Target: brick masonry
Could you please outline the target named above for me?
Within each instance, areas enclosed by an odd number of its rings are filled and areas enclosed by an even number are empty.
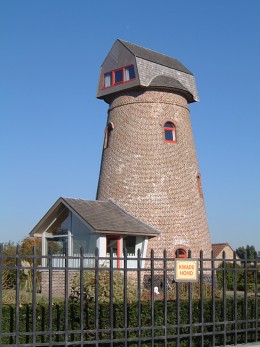
[[[164,249],[173,257],[177,248],[191,249],[194,256],[199,256],[199,250],[203,250],[206,257],[210,257],[211,244],[203,197],[200,193],[198,187],[198,180],[199,170],[193,137],[188,104],[184,97],[174,92],[152,89],[138,89],[131,91],[121,92],[111,96],[108,114],[108,121],[112,122],[114,126],[110,136],[108,148],[104,149],[102,159],[97,196],[98,200],[112,199],[120,206],[130,213],[144,222],[160,230],[161,234],[157,237],[150,239],[148,243],[148,256],[150,250],[154,249],[157,255],[162,255]],[[176,127],[177,144],[164,143],[164,124],[167,120],[173,122]]]
[[[65,269],[61,270],[56,270],[52,272],[52,294],[53,296],[62,297],[65,295]],[[48,296],[50,295],[49,290],[49,271],[41,271],[41,294]],[[69,293],[70,295],[72,285],[74,284],[75,276],[79,276],[79,271],[69,271],[68,274],[68,287]]]

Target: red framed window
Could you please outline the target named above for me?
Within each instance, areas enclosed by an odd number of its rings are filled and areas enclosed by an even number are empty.
[[[105,73],[104,76],[104,88],[106,88],[112,85],[112,72],[107,72],[109,73]]]
[[[181,248],[179,249],[177,249],[175,253],[176,258],[187,258],[187,253],[185,249]]]
[[[176,143],[176,129],[175,125],[171,122],[167,122],[164,124],[164,128],[165,142],[168,143]]]
[[[105,89],[119,84],[126,83],[135,79],[136,78],[135,73],[134,65],[130,65],[105,73],[104,72],[103,80],[103,84],[102,89]]]

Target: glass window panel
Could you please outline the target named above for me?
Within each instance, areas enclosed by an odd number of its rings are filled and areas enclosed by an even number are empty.
[[[95,250],[97,246],[97,235],[93,234],[87,234],[84,236],[77,236],[73,237],[73,254],[75,255],[80,254],[80,250],[82,246],[84,253],[85,254],[95,254]]]
[[[107,240],[107,253],[110,253],[111,247],[112,249],[113,254],[117,254],[117,243],[118,239],[110,238],[108,235]]]
[[[112,72],[108,72],[110,73],[105,73],[104,76],[104,86],[105,88],[111,86],[112,84]]]
[[[135,75],[134,66],[132,65],[125,68],[125,81],[127,81],[131,80],[135,78]]]
[[[79,254],[80,252],[80,248],[83,247],[84,253],[87,254],[93,254],[95,253],[97,238],[97,234],[91,232],[86,226],[83,222],[74,215],[73,214],[72,219],[72,254]]]
[[[123,80],[123,70],[121,69],[116,71],[115,72],[115,84],[118,83],[122,82]]]
[[[164,127],[170,128],[174,128],[174,127],[173,123],[169,122],[166,122],[164,125]]]
[[[128,255],[130,253],[135,254],[136,237],[134,236],[127,236],[123,241],[123,248],[126,248],[127,250]]]
[[[54,255],[67,255],[68,247],[68,238],[66,237],[56,237],[52,238],[47,238],[47,250],[48,254],[51,253]]]
[[[173,135],[173,131],[171,130],[169,130],[165,129],[165,140],[170,141],[174,141],[174,139],[175,139]]]

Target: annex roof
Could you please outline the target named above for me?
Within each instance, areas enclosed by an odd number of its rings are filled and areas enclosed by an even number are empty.
[[[104,201],[94,200],[96,201],[60,197],[50,209],[33,229],[30,233],[31,236],[37,233],[41,233],[46,230],[51,223],[61,215],[69,211],[76,215],[82,222],[90,228],[93,232],[107,234],[119,234],[134,235],[155,236],[159,234],[160,232],[154,228],[144,223],[131,215],[110,200]]]

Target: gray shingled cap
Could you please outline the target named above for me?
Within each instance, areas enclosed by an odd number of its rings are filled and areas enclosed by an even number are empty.
[[[179,90],[184,92],[185,93],[188,100],[188,101],[192,101],[193,99],[193,97],[191,93],[178,81],[174,78],[168,76],[162,75],[161,75],[152,79],[152,80],[149,85],[151,87],[161,87],[165,89],[165,87],[167,88]]]
[[[127,42],[120,39],[117,41],[119,41],[131,52],[137,57],[153,62],[155,62],[158,64],[172,68],[176,70],[184,72],[188,74],[193,75],[191,71],[190,71],[181,63],[176,59],[165,55],[155,51]]]
[[[57,209],[62,205],[66,207],[82,220],[87,225],[91,228],[93,232],[109,234],[117,234],[155,236],[159,234],[160,232],[154,228],[146,224],[132,216],[110,200],[108,201],[94,201],[69,198],[59,198],[57,201],[30,233],[32,235],[35,233],[43,231],[42,227],[47,225],[47,222],[49,218],[54,216]]]

